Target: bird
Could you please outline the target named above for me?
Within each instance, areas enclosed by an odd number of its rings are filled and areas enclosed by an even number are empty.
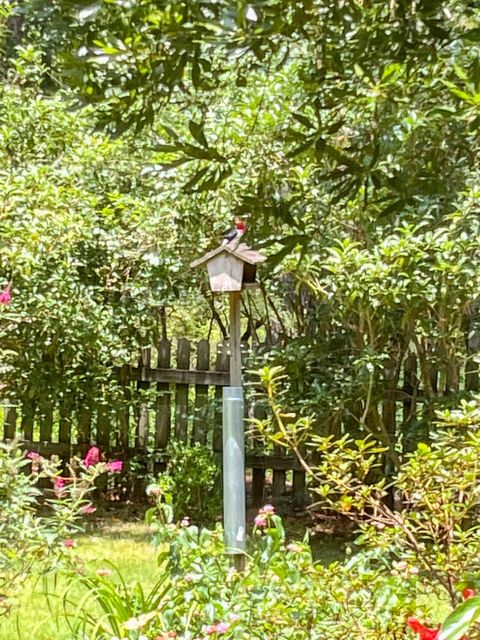
[[[242,238],[245,235],[247,227],[245,222],[236,216],[235,221],[235,226],[230,230],[223,235],[222,246],[228,246],[229,248],[236,249]]]

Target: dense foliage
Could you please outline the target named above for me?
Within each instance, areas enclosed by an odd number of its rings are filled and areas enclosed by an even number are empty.
[[[174,520],[180,520],[184,517],[190,519],[196,524],[209,524],[214,521],[221,511],[221,486],[220,469],[215,454],[208,447],[197,442],[192,446],[186,445],[180,441],[173,441],[167,449],[168,462],[165,470],[161,472],[147,488],[147,494],[156,496],[164,501],[164,508],[170,510]]]
[[[247,570],[243,573],[235,572],[224,552],[221,527],[211,531],[191,526],[186,522],[166,524],[162,513],[155,535],[159,550],[159,581],[149,590],[142,582],[128,586],[114,570],[73,577],[72,588],[82,584],[87,594],[80,608],[66,601],[66,612],[72,624],[72,635],[100,639],[115,637],[132,639],[177,637],[183,640],[208,637],[243,638],[341,639],[347,634],[355,638],[402,637],[406,615],[415,609],[414,597],[422,591],[421,580],[412,573],[390,575],[387,555],[381,553],[365,553],[328,567],[313,562],[309,548],[305,543],[287,543],[280,518],[274,514],[271,505],[266,505],[256,520],[258,524],[254,530]],[[93,614],[100,606],[101,616]]]
[[[250,241],[270,255],[260,293],[245,295],[246,334],[263,347],[256,354],[263,372],[271,416],[256,422],[271,446],[289,446],[300,458],[323,502],[360,522],[366,551],[329,568],[314,563],[305,545],[286,546],[281,521],[268,510],[258,515],[248,573],[230,572],[218,531],[168,523],[164,507],[159,506],[160,583],[148,594],[141,584],[131,589],[105,575],[80,577],[104,617],[73,607],[74,631],[94,638],[163,638],[173,631],[187,638],[221,635],[234,638],[402,638],[407,614],[429,615],[426,603],[433,592],[456,603],[461,582],[478,563],[478,409],[465,403],[462,415],[443,413],[444,426],[434,428],[435,410],[457,402],[476,385],[466,373],[478,370],[479,204],[480,6],[477,0],[263,0],[237,1],[11,0],[0,5],[0,237],[1,394],[20,400],[44,417],[59,399],[66,414],[71,407],[107,411],[124,401],[114,384],[116,368],[135,359],[139,348],[184,328],[195,335],[228,332],[221,302],[213,302],[189,267],[191,259],[216,244],[219,233],[235,213],[247,218]],[[385,408],[404,379],[404,364],[413,362],[414,386],[404,399],[402,432],[393,430]],[[478,602],[472,597],[452,620],[476,614]],[[25,523],[30,523],[30,479],[18,484],[27,501]],[[411,627],[430,639],[439,634],[412,619]],[[182,490],[202,474],[185,479],[166,474]],[[286,377],[281,401],[274,389],[282,370]],[[385,481],[385,467],[395,480],[395,489]],[[393,500],[403,501],[403,511],[393,509]]]
[[[290,378],[289,403],[316,417],[326,433],[370,431],[393,451],[396,435],[387,432],[378,405],[386,390],[397,383],[407,354],[418,357],[418,376],[427,400],[403,440],[407,451],[423,436],[445,389],[454,393],[459,387],[458,369],[466,356],[465,337],[474,326],[478,281],[478,199],[479,9],[476,2],[373,1],[291,2],[92,2],[32,1],[6,4],[4,22],[2,163],[6,206],[2,215],[2,272],[6,282],[12,277],[17,303],[2,331],[12,339],[9,382],[16,393],[26,393],[26,375],[33,395],[48,377],[44,369],[61,371],[73,398],[99,395],[110,365],[130,358],[135,347],[165,330],[164,309],[182,307],[175,294],[185,297],[199,283],[189,275],[189,260],[211,245],[234,212],[248,217],[250,240],[271,254],[263,293],[250,297],[245,310],[254,341],[267,341],[271,359],[285,366]],[[190,332],[207,332],[212,302],[192,293],[199,320],[188,325]],[[91,130],[95,122],[123,139],[113,140]],[[227,324],[220,307],[212,317],[224,334]],[[91,369],[93,391],[81,380]],[[72,103],[91,106],[72,112]],[[439,369],[438,385],[430,383]]]

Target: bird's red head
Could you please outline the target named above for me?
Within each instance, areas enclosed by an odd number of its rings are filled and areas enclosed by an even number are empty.
[[[235,225],[236,229],[244,233],[245,233],[246,229],[246,223],[242,220],[239,218],[235,218]]]

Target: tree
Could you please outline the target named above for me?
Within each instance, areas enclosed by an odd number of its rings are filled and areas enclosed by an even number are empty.
[[[430,401],[424,419],[428,420],[438,399],[436,390],[428,388],[429,370],[439,366],[444,376],[464,359],[465,317],[476,297],[477,270],[476,227],[480,87],[478,2],[405,0],[276,1],[228,2],[86,2],[29,0],[19,7],[37,48],[40,35],[51,51],[45,74],[67,78],[83,104],[93,104],[92,118],[114,135],[135,136],[135,149],[142,149],[144,169],[162,193],[162,210],[173,211],[183,264],[209,244],[233,213],[248,214],[251,238],[272,253],[266,295],[254,314],[274,316],[282,348],[272,355],[290,371],[290,397],[307,412],[314,410],[328,430],[384,430],[378,404],[388,384],[398,379],[400,367],[411,351],[419,357],[419,373]]]

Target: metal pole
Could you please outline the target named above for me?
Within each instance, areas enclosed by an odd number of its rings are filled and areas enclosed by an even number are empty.
[[[235,567],[241,571],[244,567],[245,535],[246,531],[245,496],[244,424],[244,408],[243,397],[240,342],[241,338],[240,322],[241,304],[241,292],[230,292],[230,387],[223,388],[223,463],[224,519],[225,545],[227,554],[233,555]]]
[[[245,545],[245,529],[246,525],[245,500],[244,451],[244,424],[243,391],[241,387],[224,387],[223,392],[223,481],[224,503],[224,530],[226,553],[234,556],[234,562],[237,569],[243,569]]]

